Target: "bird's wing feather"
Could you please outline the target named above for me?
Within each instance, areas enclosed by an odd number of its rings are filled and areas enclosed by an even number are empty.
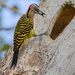
[[[14,38],[14,52],[18,47],[19,49],[24,40],[29,34],[33,27],[32,21],[30,20],[25,22],[25,20],[24,22],[25,18],[21,17],[17,24],[16,29],[15,27]]]

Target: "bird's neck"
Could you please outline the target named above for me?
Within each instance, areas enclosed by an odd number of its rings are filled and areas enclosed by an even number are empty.
[[[34,13],[32,11],[28,11],[30,12],[27,12],[27,17],[30,18],[31,21],[33,22]]]

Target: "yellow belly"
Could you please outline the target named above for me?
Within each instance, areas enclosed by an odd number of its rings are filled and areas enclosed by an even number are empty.
[[[27,37],[26,39],[25,37],[24,43],[25,43],[32,37],[34,33],[34,29],[32,29],[28,36]]]
[[[24,43],[26,43],[35,33],[34,34],[34,29],[32,29],[28,36],[24,39],[24,41],[21,46],[19,50],[20,50]]]

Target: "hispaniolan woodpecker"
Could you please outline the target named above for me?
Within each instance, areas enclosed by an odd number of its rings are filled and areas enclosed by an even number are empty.
[[[15,67],[17,63],[18,56],[19,50],[23,42],[27,42],[28,38],[29,39],[34,35],[35,35],[33,27],[33,18],[34,14],[37,14],[35,13],[42,15],[44,18],[45,13],[39,10],[39,6],[35,4],[31,4],[28,9],[26,13],[26,14],[23,15],[19,20],[16,26],[14,33],[14,40],[13,45],[14,43],[14,49],[13,50],[14,52],[11,66],[10,68],[12,68],[13,64],[15,69]]]

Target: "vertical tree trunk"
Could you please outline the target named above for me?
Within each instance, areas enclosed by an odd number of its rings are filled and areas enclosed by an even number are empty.
[[[39,8],[47,14],[48,15],[44,18],[39,15],[35,15],[34,18],[34,29],[36,34],[40,34],[46,32],[46,30],[49,35],[42,35],[37,37],[33,37],[24,44],[20,50],[19,54],[18,59],[17,65],[15,69],[10,69],[11,62],[13,55],[13,45],[11,46],[5,55],[5,56],[0,64],[0,75],[75,75],[75,19],[74,17],[75,13],[75,9],[73,5],[74,3],[75,5],[75,0],[70,0],[72,1],[66,0],[42,0],[39,6],[41,7]],[[65,2],[66,1],[68,2]],[[62,5],[64,6],[61,6]]]

